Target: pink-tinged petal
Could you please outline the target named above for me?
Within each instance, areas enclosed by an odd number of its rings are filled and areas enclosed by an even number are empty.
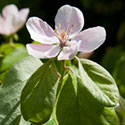
[[[78,47],[76,43],[69,43],[69,45],[64,47],[63,48],[58,57],[58,60],[69,60],[73,59],[76,55],[78,51],[77,52]]]
[[[39,18],[37,17],[32,17],[27,21],[26,25],[28,30],[30,34],[32,39],[39,42],[49,44],[55,43],[59,43],[59,42],[58,38],[57,38],[55,33],[53,29],[45,22]]]
[[[7,35],[13,34],[14,33],[18,31],[24,24],[26,20],[27,16],[29,12],[29,9],[23,9],[20,11],[18,11],[18,9],[15,5],[11,4],[9,5],[8,5],[3,8],[2,15],[0,18],[0,34]]]
[[[0,16],[0,34],[4,34],[5,30],[4,26],[4,22],[5,22],[3,18]]]
[[[0,34],[9,35],[15,32],[16,27],[18,26],[17,21],[18,23],[18,9],[15,5],[11,4],[6,6],[5,6],[2,11],[2,16],[0,18],[1,18],[0,21],[0,28],[1,26],[0,30]]]
[[[26,21],[28,15],[30,10],[28,9],[30,8],[25,8],[23,9],[22,9],[19,11],[20,19]]]
[[[50,58],[55,57],[57,56],[60,50],[60,47],[56,45],[46,44],[27,44],[26,46],[29,54],[37,58],[42,58],[42,59],[46,58]]]
[[[0,17],[0,34],[5,35],[9,35],[13,33],[13,28],[14,30],[13,25],[11,25],[11,21],[7,20],[2,17]]]
[[[57,28],[60,23],[61,27],[62,28],[66,28],[64,29],[69,31],[68,32],[71,30],[72,30],[71,35],[71,36],[75,36],[74,35],[82,30],[84,23],[84,18],[82,13],[78,8],[70,6],[71,5],[65,5],[63,6],[59,9],[55,18],[55,25]],[[58,27],[58,30],[60,33],[59,29]]]
[[[22,27],[25,23],[29,13],[29,8],[23,8],[25,9],[21,9],[19,12],[19,27]]]
[[[27,8],[23,9],[21,9],[18,13],[18,17],[17,15],[18,19],[14,21],[16,22],[14,23],[13,24],[13,32],[15,32],[19,30],[21,28],[22,28],[26,21],[27,17],[29,13],[29,9]]]
[[[10,5],[5,6],[2,11],[2,16],[5,18],[11,15],[17,15],[18,13],[18,9],[14,4],[10,4]]]
[[[103,44],[106,38],[106,32],[104,28],[99,26],[98,27],[90,28],[85,30],[81,32],[76,36],[72,39],[77,41],[75,42],[79,42],[79,46],[78,51],[85,52],[90,52],[96,49],[101,45]]]

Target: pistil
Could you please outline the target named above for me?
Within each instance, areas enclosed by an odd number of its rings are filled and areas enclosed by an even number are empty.
[[[62,48],[67,45],[67,42],[72,40],[67,40],[69,39],[69,35],[70,35],[73,29],[73,25],[72,25],[70,30],[69,31],[70,24],[68,21],[67,24],[66,28],[62,28],[60,23],[59,25],[58,23],[58,27],[55,28],[55,33],[60,42],[60,44],[61,48]],[[59,32],[60,29],[61,32]],[[58,31],[58,29],[59,29],[59,30]],[[66,29],[66,30],[65,31],[65,29]]]

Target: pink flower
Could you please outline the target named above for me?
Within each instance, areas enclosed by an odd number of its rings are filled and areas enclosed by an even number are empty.
[[[2,15],[0,15],[0,34],[5,35],[10,35],[18,31],[24,24],[26,20],[29,13],[29,9],[28,8],[22,9],[19,11],[17,7],[15,5],[11,4],[6,6],[5,6],[2,11]]]
[[[26,25],[28,30],[30,34],[32,39],[36,41],[40,42],[40,44],[27,44],[26,46],[30,55],[34,56],[38,58],[50,58],[58,56],[58,60],[71,60],[77,53],[78,52],[88,52],[92,51],[96,49],[105,41],[106,33],[104,28],[99,26],[97,27],[87,29],[81,32],[80,32],[82,29],[84,24],[84,20],[82,12],[77,8],[69,5],[64,5],[59,9],[55,18],[55,30],[52,29],[47,23],[40,19],[36,17],[32,17],[28,20]]]

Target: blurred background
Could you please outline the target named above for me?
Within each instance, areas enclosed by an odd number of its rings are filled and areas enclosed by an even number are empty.
[[[84,29],[91,28],[89,27],[101,26],[105,27],[107,34],[106,40],[104,44],[99,48],[91,55],[90,59],[100,64],[104,67],[112,74],[116,81],[119,87],[120,92],[123,97],[125,97],[125,0],[51,0],[53,1],[47,0],[0,0],[0,13],[4,6],[11,3],[16,4],[19,9],[27,7],[30,8],[30,12],[29,17],[34,16],[36,16],[41,18],[54,28],[54,19],[57,11],[61,6],[65,4],[69,4],[73,6],[78,7],[83,13],[85,21]],[[29,43],[32,41],[26,29],[26,27],[24,27],[18,32],[19,38],[19,42],[24,44]]]

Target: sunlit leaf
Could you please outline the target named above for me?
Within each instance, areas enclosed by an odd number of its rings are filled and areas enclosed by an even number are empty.
[[[21,110],[24,117],[27,121],[30,121],[35,123],[39,123],[43,124],[44,123],[48,120],[49,120],[51,114],[53,110],[54,105],[55,103],[58,79],[57,69],[52,61],[50,61],[41,66],[30,78],[27,83],[22,92],[21,99]]]
[[[20,99],[21,92],[24,86],[29,78],[33,73],[36,69],[42,65],[41,61],[33,57],[29,56],[30,57],[25,58],[13,66],[8,73],[3,83],[0,87],[0,125],[16,125],[12,123],[19,122],[20,118]]]
[[[119,105],[115,108],[117,113],[118,113],[118,114],[120,121],[121,124],[119,125],[125,125],[125,99],[121,97],[120,98]]]
[[[28,56],[28,54],[26,48],[22,47],[18,47],[20,48],[16,48],[6,56],[3,58],[0,66],[0,72],[2,72],[7,70],[14,64],[23,58],[27,56]]]
[[[98,102],[105,106],[115,106],[117,104],[119,97],[119,92],[116,84],[115,81],[111,75],[102,67],[98,64],[92,61],[85,59],[80,59],[79,62],[79,66],[80,76],[83,83],[83,84],[87,90],[90,94],[90,96],[93,96],[93,98],[97,99]]]
[[[15,48],[24,47],[24,45],[20,43],[14,43],[14,46],[12,46],[8,43],[3,43],[5,44],[1,44],[0,49],[0,53],[2,53],[5,57],[7,55],[15,49]]]
[[[56,106],[56,114],[59,125],[109,125],[119,125],[119,121],[117,116],[115,112],[113,107],[109,108],[102,105],[92,96],[91,97],[84,85],[84,84],[80,78],[71,73],[68,74],[70,75],[66,75],[62,84],[62,86],[59,93],[58,100]]]

